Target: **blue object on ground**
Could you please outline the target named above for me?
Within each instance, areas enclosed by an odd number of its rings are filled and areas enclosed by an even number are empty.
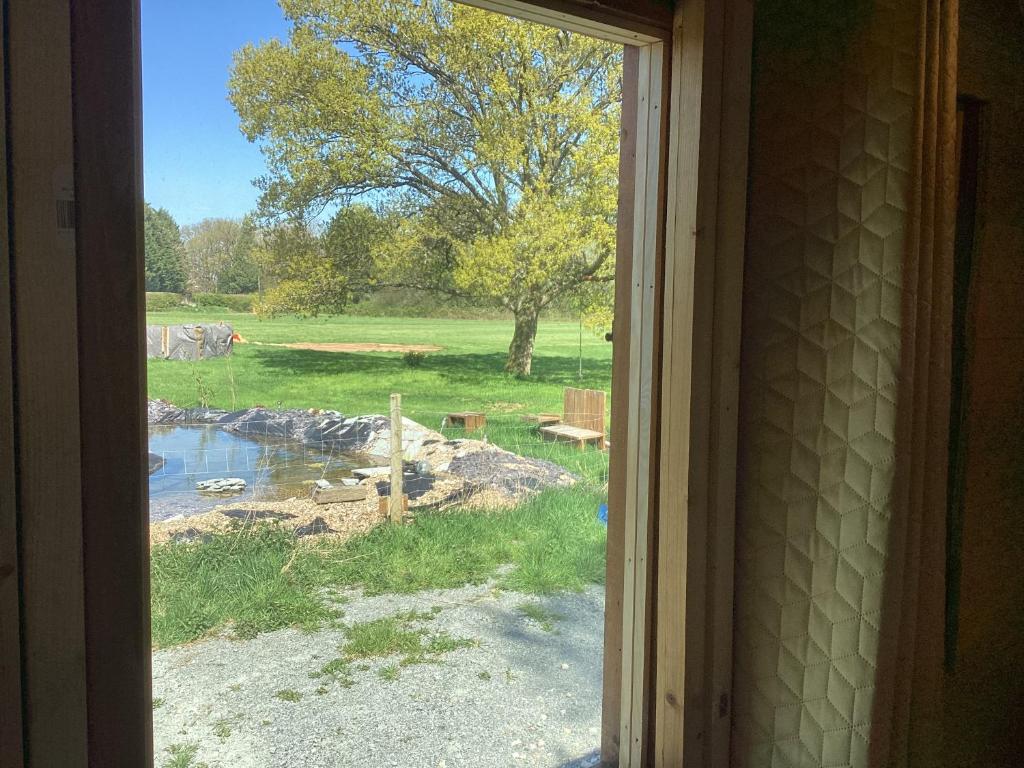
[[[598,512],[598,520],[607,526],[608,520],[608,506],[605,502],[599,505]]]

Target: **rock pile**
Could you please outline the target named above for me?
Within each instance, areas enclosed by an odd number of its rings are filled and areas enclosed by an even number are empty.
[[[352,481],[366,487],[366,497],[347,503],[316,504],[310,497],[250,504],[290,528],[302,529],[302,535],[331,534],[345,537],[367,531],[384,520],[378,500],[390,493],[390,466],[386,466],[391,450],[390,419],[381,415],[347,417],[333,410],[272,410],[260,407],[230,413],[209,409],[182,409],[162,401],[149,401],[150,424],[181,425],[210,425],[257,440],[271,439],[295,441],[325,453],[358,453],[377,461],[379,466],[354,469]],[[404,492],[410,497],[410,515],[417,510],[439,510],[454,506],[487,509],[515,506],[529,496],[546,488],[572,486],[579,478],[555,463],[515,454],[482,440],[449,438],[408,419],[403,419]],[[222,506],[219,512],[184,518],[170,526],[154,525],[155,540],[163,540],[189,526],[219,531],[239,514]],[[245,489],[242,479],[221,478],[196,485],[201,492],[229,494]],[[309,485],[316,486],[331,485],[325,481]]]

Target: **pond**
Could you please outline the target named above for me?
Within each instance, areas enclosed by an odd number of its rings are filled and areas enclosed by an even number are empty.
[[[159,467],[149,475],[149,512],[151,521],[160,521],[179,515],[199,514],[221,504],[247,499],[270,500],[309,495],[316,480],[325,479],[333,483],[352,477],[352,469],[378,463],[363,455],[331,453],[293,440],[260,438],[238,435],[210,425],[190,426],[149,426],[150,465]],[[204,480],[227,477],[244,479],[247,488],[241,493],[225,496],[203,494],[196,490],[196,484]]]

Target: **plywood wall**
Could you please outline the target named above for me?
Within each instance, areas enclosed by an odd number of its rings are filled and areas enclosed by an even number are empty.
[[[732,763],[745,768],[821,765],[866,766],[890,514],[900,333],[900,268],[908,199],[916,67],[917,1],[879,0],[845,5],[777,2],[757,5],[748,234],[744,284],[737,531]]]

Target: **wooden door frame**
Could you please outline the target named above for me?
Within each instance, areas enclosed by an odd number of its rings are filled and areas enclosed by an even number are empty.
[[[2,755],[23,754],[16,766],[152,765],[147,521],[141,513],[146,499],[143,325],[140,36],[138,0],[6,0],[7,127],[11,286],[2,283],[15,334],[47,330],[73,340],[63,355],[25,337],[0,359],[0,445],[12,444],[0,462],[0,472],[16,471],[16,551],[0,550],[0,598],[18,584],[19,648],[0,635],[0,671],[21,681],[23,728],[0,729]],[[678,0],[673,28],[662,3],[609,0],[470,0],[472,4],[614,40],[636,53],[636,113],[631,132],[625,125],[622,167],[631,170],[632,198],[620,201],[620,217],[632,216],[620,268],[628,277],[629,340],[618,339],[613,365],[619,404],[613,429],[624,429],[625,469],[609,491],[622,500],[622,550],[610,545],[606,647],[617,650],[606,659],[603,758],[619,765],[727,765],[731,654],[732,534],[736,390],[749,102],[751,0]],[[71,146],[76,226],[72,249],[40,250],[47,238],[69,238],[53,226],[54,206],[67,189],[53,181]],[[70,451],[62,475],[52,479],[52,453],[46,447]],[[0,519],[6,532],[12,523],[8,503]]]

